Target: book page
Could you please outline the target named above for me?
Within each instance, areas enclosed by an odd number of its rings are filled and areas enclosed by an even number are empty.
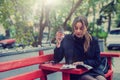
[[[60,68],[63,69],[70,69],[81,68],[85,68],[89,70],[93,68],[93,67],[86,64],[75,65],[71,64],[65,64]]]
[[[85,64],[79,64],[81,65],[77,65],[76,68],[85,68],[89,70],[93,68],[92,66]]]
[[[72,64],[65,64],[60,68],[63,69],[72,69],[76,68],[76,66]]]

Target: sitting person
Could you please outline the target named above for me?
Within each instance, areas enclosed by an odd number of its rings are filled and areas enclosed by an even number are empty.
[[[105,79],[104,74],[102,70],[98,68],[101,63],[100,52],[100,51],[97,38],[94,37],[89,34],[87,30],[88,26],[88,22],[86,18],[82,16],[79,16],[75,18],[72,24],[73,31],[72,34],[69,34],[64,36],[64,33],[62,36],[62,32],[58,31],[56,34],[56,48],[54,50],[54,61],[55,63],[59,63],[63,58],[64,56],[65,58],[66,65],[67,64],[72,64],[76,65],[83,64],[83,63],[89,65],[93,67],[94,68],[85,73],[81,75],[79,75],[71,74],[70,77],[71,80],[106,80],[106,77]]]

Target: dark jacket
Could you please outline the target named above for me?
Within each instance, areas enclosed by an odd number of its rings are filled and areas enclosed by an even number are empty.
[[[83,46],[85,38],[83,36],[82,40],[81,38],[78,38],[74,36],[71,34],[70,35],[66,35],[64,39],[62,40],[61,45],[59,48],[55,48],[54,51],[54,60],[56,63],[60,62],[63,58],[64,56],[65,58],[65,62],[68,64],[70,64],[77,61],[83,61],[84,63],[89,65],[93,67],[95,71],[96,73],[96,71],[101,74],[103,75],[103,74],[102,70],[97,69],[98,67],[101,63],[100,51],[98,43],[98,39],[94,37],[92,37],[92,39],[90,43],[90,46],[87,52],[85,54],[84,52],[84,48]]]
[[[66,35],[62,42],[61,41],[61,45],[60,48],[55,48],[54,51],[54,61],[58,63],[59,62],[63,59],[64,56],[65,58],[65,60],[67,64],[68,64],[78,61],[82,61],[86,64],[91,65],[93,67],[97,67],[99,66],[101,62],[100,55],[100,51],[97,38],[93,37],[92,36],[92,41],[90,42],[90,46],[88,50],[88,52],[84,53],[84,47],[83,49],[84,39],[86,38],[81,39],[76,37],[72,35]]]

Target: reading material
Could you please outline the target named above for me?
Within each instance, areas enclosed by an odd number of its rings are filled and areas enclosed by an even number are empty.
[[[85,68],[89,70],[93,68],[93,67],[86,64],[75,65],[71,64],[65,64],[60,68],[63,69],[68,69],[81,68]]]

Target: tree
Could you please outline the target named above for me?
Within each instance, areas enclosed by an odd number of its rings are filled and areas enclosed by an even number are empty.
[[[82,2],[82,0],[78,0],[71,9],[68,15],[63,24],[64,29],[66,30],[66,26],[67,22],[70,18],[74,12],[80,5]]]
[[[116,11],[115,4],[116,4],[114,0],[113,0],[108,4],[106,5],[101,8],[100,13],[104,12],[103,13],[103,14],[107,14],[108,20],[108,28],[107,32],[109,33],[111,29],[110,30],[111,26],[111,20],[112,14],[116,13]]]
[[[12,33],[10,32],[12,27],[14,27],[15,31],[14,30],[15,34],[16,35],[12,36],[12,38],[16,38],[16,41],[19,43],[29,44],[30,43],[31,45],[31,42],[29,42],[33,40],[33,38],[31,37],[27,37],[32,35],[32,32],[30,31],[34,31],[29,29],[31,29],[28,24],[28,17],[30,18],[32,10],[31,12],[31,4],[33,4],[33,0],[29,0],[29,2],[24,0],[1,0],[0,11],[1,15],[0,13],[0,23],[3,24],[4,27],[7,32],[7,34],[8,34]],[[28,7],[25,6],[30,6]],[[29,41],[27,40],[31,40]],[[8,33],[9,32],[11,33]]]

